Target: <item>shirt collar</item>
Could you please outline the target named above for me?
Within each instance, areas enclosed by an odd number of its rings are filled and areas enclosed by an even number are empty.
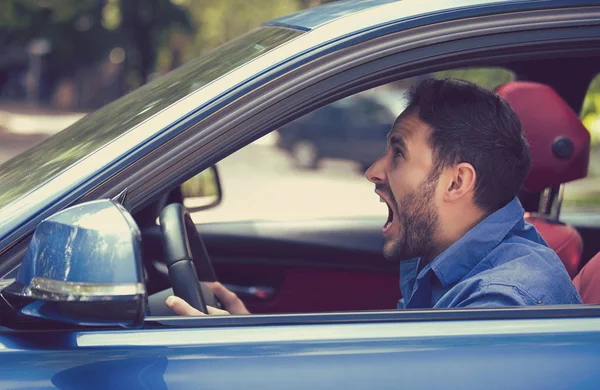
[[[420,260],[419,256],[411,259],[400,261],[400,287],[402,295],[406,304],[410,301],[419,269],[419,264]]]
[[[524,210],[516,196],[512,201],[502,208],[492,213],[470,230],[462,237],[434,259],[419,275],[420,278],[429,268],[433,270],[444,288],[461,280],[495,247],[499,244],[510,231],[519,223],[524,225]]]

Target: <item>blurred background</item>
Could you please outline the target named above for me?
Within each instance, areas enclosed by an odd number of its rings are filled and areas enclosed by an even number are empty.
[[[328,2],[323,0],[0,0],[0,162],[5,161],[70,125],[82,117],[150,81],[271,19]],[[403,93],[415,80],[404,80],[341,100],[296,121],[243,149],[219,163],[225,198],[222,207],[202,213],[203,220],[278,219],[298,219],[320,217],[386,214],[372,191],[372,186],[362,176],[363,171],[385,147],[385,135],[404,106]],[[600,114],[600,76],[592,82],[580,116],[593,138],[592,164],[589,178],[568,185],[565,209],[600,211]],[[455,69],[435,75],[460,77],[493,88],[512,79],[511,72],[498,68]],[[307,207],[290,207],[292,200]]]
[[[11,147],[0,152],[0,162],[19,152],[30,143],[34,143],[74,122],[84,114],[95,110],[151,80],[259,25],[264,21],[325,2],[317,0],[30,0],[1,0],[0,5],[0,128]],[[19,142],[19,138],[26,138],[25,143]]]

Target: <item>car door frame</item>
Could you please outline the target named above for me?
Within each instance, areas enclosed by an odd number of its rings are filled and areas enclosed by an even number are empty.
[[[163,145],[81,198],[86,201],[98,196],[109,196],[117,192],[128,190],[127,208],[135,210],[147,204],[157,191],[168,189],[283,124],[343,97],[399,79],[465,65],[486,65],[493,59],[494,66],[503,61],[565,56],[600,55],[596,47],[600,39],[600,5],[571,9],[550,9],[538,11],[523,11],[475,17],[425,26],[378,37],[316,58],[308,63],[302,57],[295,60],[302,65],[286,64],[293,70],[259,86],[253,91],[230,103],[227,107],[191,126],[166,145]],[[133,183],[144,183],[136,187]]]
[[[87,192],[77,202],[110,197],[126,192],[125,206],[134,212],[152,202],[156,197],[221,159],[281,125],[324,105],[357,92],[407,77],[463,65],[484,65],[493,58],[495,63],[501,60],[581,55],[586,53],[598,56],[597,44],[600,40],[600,5],[570,9],[552,9],[481,16],[429,25],[381,36],[332,52],[305,54],[314,58],[311,62],[299,57],[286,66],[290,71],[262,84],[255,79],[256,89],[232,102],[225,108],[199,121]],[[4,256],[1,270],[14,269],[23,253],[29,240],[25,238],[12,252]],[[301,65],[294,67],[294,61]]]

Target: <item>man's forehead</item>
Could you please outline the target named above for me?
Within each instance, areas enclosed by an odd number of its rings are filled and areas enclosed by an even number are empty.
[[[415,114],[407,114],[403,113],[397,118],[388,135],[388,138],[395,137],[400,137],[406,140],[412,137],[417,134],[421,134],[425,136],[429,135],[430,127],[424,122]]]

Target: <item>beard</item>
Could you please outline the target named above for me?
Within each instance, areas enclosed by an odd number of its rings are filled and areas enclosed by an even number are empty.
[[[398,230],[396,237],[386,239],[383,252],[385,258],[391,261],[400,261],[418,257],[428,259],[436,253],[436,243],[435,239],[439,224],[439,220],[434,201],[434,197],[439,177],[436,172],[432,172],[415,190],[405,195],[400,199],[396,200],[392,192],[388,186],[383,186],[382,190],[389,194],[391,204],[388,205],[393,213]]]

